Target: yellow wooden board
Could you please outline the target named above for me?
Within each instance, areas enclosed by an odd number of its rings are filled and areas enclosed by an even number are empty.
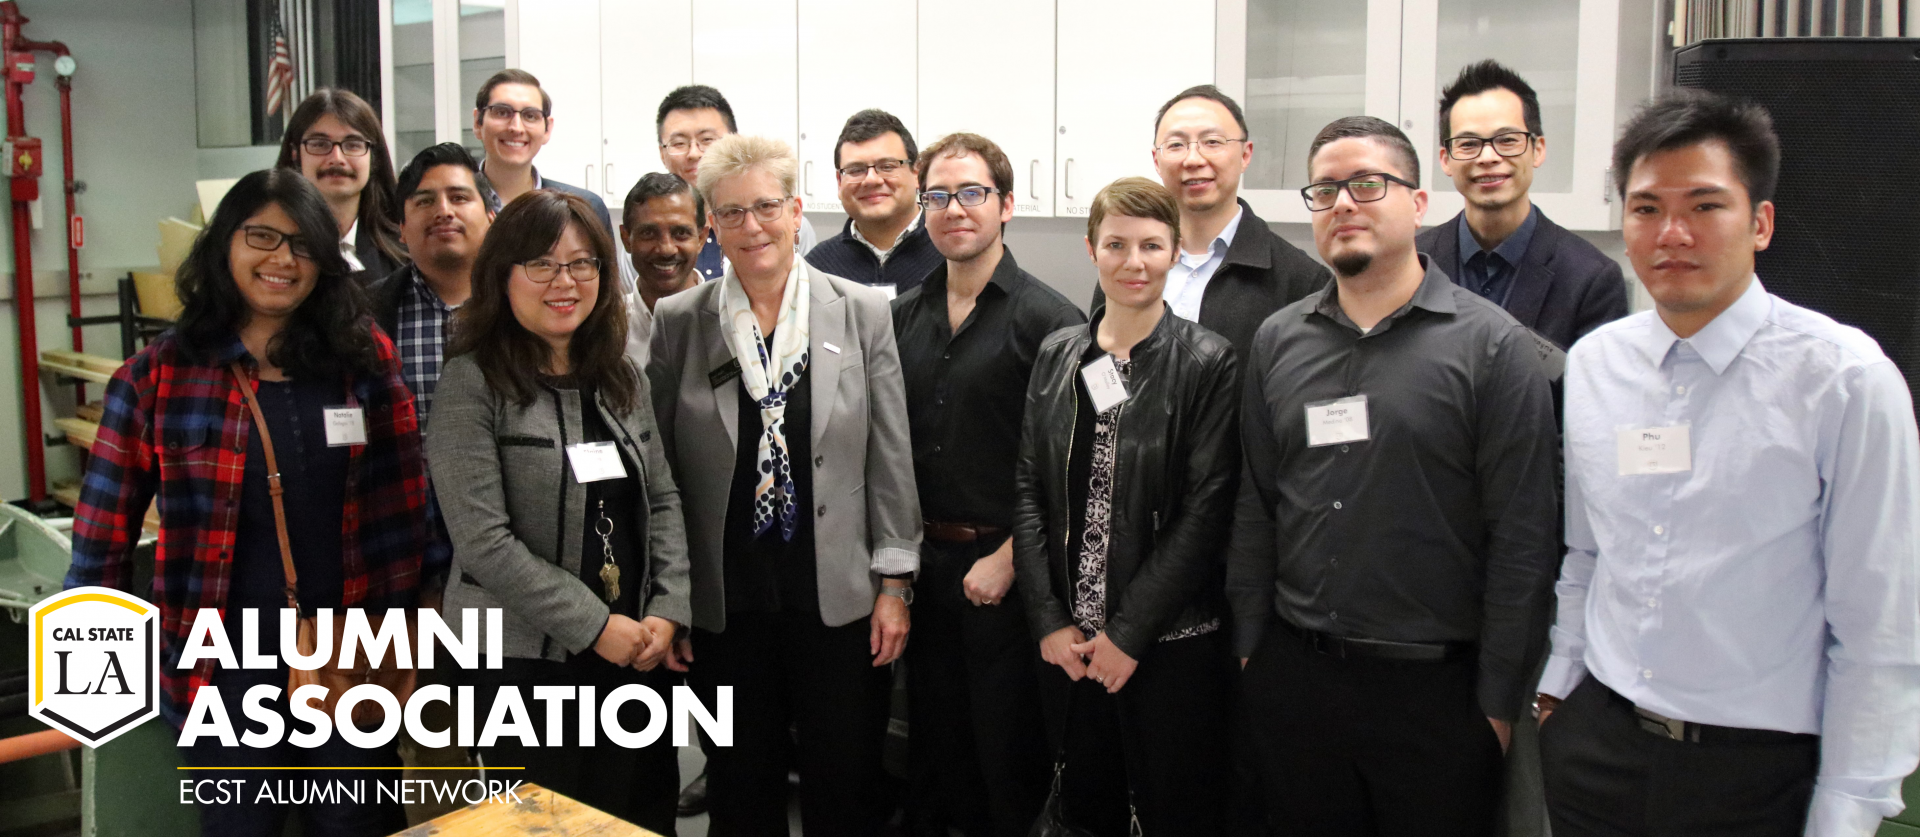
[[[397,837],[517,837],[528,834],[565,835],[576,837],[658,837],[656,833],[631,824],[537,785],[522,784],[514,792],[521,801],[488,801],[474,804],[398,833]]]
[[[39,367],[43,369],[85,381],[103,384],[107,383],[122,364],[122,361],[68,350],[46,350],[41,352]]]
[[[65,433],[69,443],[83,451],[90,451],[99,429],[99,424],[76,417],[55,419],[55,424]]]

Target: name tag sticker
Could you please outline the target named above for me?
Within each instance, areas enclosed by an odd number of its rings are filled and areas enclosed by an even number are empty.
[[[340,406],[324,408],[324,415],[326,442],[329,447],[363,445],[367,444],[367,432],[363,407]]]
[[[610,442],[584,443],[569,445],[566,449],[573,474],[577,482],[583,483],[625,478],[627,474],[618,450],[614,443]]]
[[[823,341],[821,345],[828,351],[837,354],[841,353],[840,347],[830,342]]]
[[[1103,413],[1110,408],[1127,400],[1129,396],[1125,385],[1121,378],[1113,357],[1106,354],[1082,368],[1081,373],[1085,385],[1092,400],[1096,413]]]
[[[1314,447],[1370,440],[1366,395],[1356,395],[1334,400],[1306,404],[1305,411],[1309,447]]]
[[[1629,427],[1620,429],[1617,436],[1618,470],[1621,476],[1681,473],[1691,471],[1690,444],[1690,425],[1683,424],[1663,427]]]

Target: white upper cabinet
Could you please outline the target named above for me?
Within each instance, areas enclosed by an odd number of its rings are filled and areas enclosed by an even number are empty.
[[[549,141],[536,157],[535,166],[543,178],[595,190],[600,185],[602,136],[601,103],[603,77],[597,33],[601,22],[601,0],[541,0],[510,5],[508,31],[517,35],[517,56],[513,34],[509,36],[508,62],[536,76],[552,102],[552,126]],[[467,101],[467,121],[471,122],[472,100]]]
[[[692,9],[693,81],[717,88],[728,100],[741,133],[774,137],[798,147],[797,46],[796,0],[697,0]]]
[[[1132,175],[1156,178],[1151,156],[1155,115],[1162,103],[1181,90],[1215,80],[1216,11],[1213,3],[1173,4],[1140,0],[1058,0],[1056,115],[1056,216],[1084,217],[1096,192],[1113,180]]]
[[[805,210],[842,211],[836,183],[834,157],[839,134],[847,119],[863,109],[876,108],[892,113],[911,129],[917,122],[917,6],[892,0],[798,0],[798,71],[799,189]]]
[[[622,200],[644,173],[666,170],[660,159],[655,119],[660,101],[672,90],[693,81],[693,0],[603,0],[599,48],[603,84],[602,107],[602,182],[597,184],[617,223]]]
[[[1219,34],[1221,86],[1244,103],[1255,145],[1254,160],[1245,177],[1242,194],[1268,221],[1303,222],[1311,219],[1296,191],[1306,183],[1306,151],[1312,137],[1334,117],[1364,113],[1398,124],[1418,150],[1422,186],[1431,193],[1426,223],[1440,223],[1461,211],[1465,203],[1440,165],[1445,128],[1437,123],[1440,92],[1465,65],[1491,57],[1516,70],[1538,93],[1547,154],[1530,191],[1531,200],[1556,222],[1573,230],[1617,229],[1618,211],[1607,188],[1610,147],[1618,126],[1651,91],[1654,45],[1659,36],[1653,0],[1367,0],[1363,3],[1326,3],[1313,0],[1221,0]]]
[[[1051,3],[1036,4],[1030,0],[977,0],[964,4],[935,0],[920,0],[918,43],[919,120],[915,140],[923,148],[946,134],[962,131],[983,135],[1003,148],[1013,168],[1016,216],[1052,216],[1055,187],[1055,31]]]

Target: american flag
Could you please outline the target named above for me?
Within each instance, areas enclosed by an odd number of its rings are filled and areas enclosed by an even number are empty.
[[[267,69],[266,101],[265,108],[267,114],[271,115],[279,112],[289,97],[294,78],[294,69],[286,33],[281,22],[279,6],[277,2],[270,5],[269,31],[272,42],[272,54]]]

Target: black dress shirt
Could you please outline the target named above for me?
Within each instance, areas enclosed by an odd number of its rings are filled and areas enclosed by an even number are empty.
[[[792,613],[812,614],[817,620],[819,614],[812,507],[811,368],[789,389],[784,424],[795,489],[798,524],[791,540],[783,540],[778,520],[757,538],[753,532],[753,511],[758,481],[757,443],[764,428],[759,408],[738,378],[731,384],[738,388],[738,442],[723,539],[724,583],[727,612]],[[765,336],[770,355],[774,335]]]
[[[1482,247],[1466,223],[1459,224],[1459,265],[1452,275],[1459,284],[1504,308],[1511,293],[1515,274],[1530,244],[1540,216],[1538,208],[1534,207],[1520,226],[1503,242],[1490,251]]]
[[[1066,298],[1019,268],[1010,250],[1004,250],[1000,262],[957,333],[950,329],[947,300],[948,268],[944,262],[921,283],[893,301],[894,330],[903,372],[916,476],[923,516],[931,521],[1011,528],[1014,502],[1014,477],[1029,379],[1040,343],[1054,330],[1086,324],[1086,316]]]
[[[1425,277],[1410,302],[1363,334],[1338,306],[1338,284],[1284,309],[1259,329],[1248,366],[1243,413],[1245,468],[1229,559],[1228,590],[1235,618],[1237,655],[1249,656],[1266,621],[1275,615],[1299,627],[1336,635],[1397,641],[1478,643],[1480,703],[1489,717],[1511,719],[1531,689],[1525,665],[1544,638],[1532,626],[1557,573],[1556,432],[1548,380],[1541,357],[1552,348],[1492,303],[1453,283],[1422,255]],[[1307,405],[1354,395],[1366,395],[1370,440],[1308,447]]]

